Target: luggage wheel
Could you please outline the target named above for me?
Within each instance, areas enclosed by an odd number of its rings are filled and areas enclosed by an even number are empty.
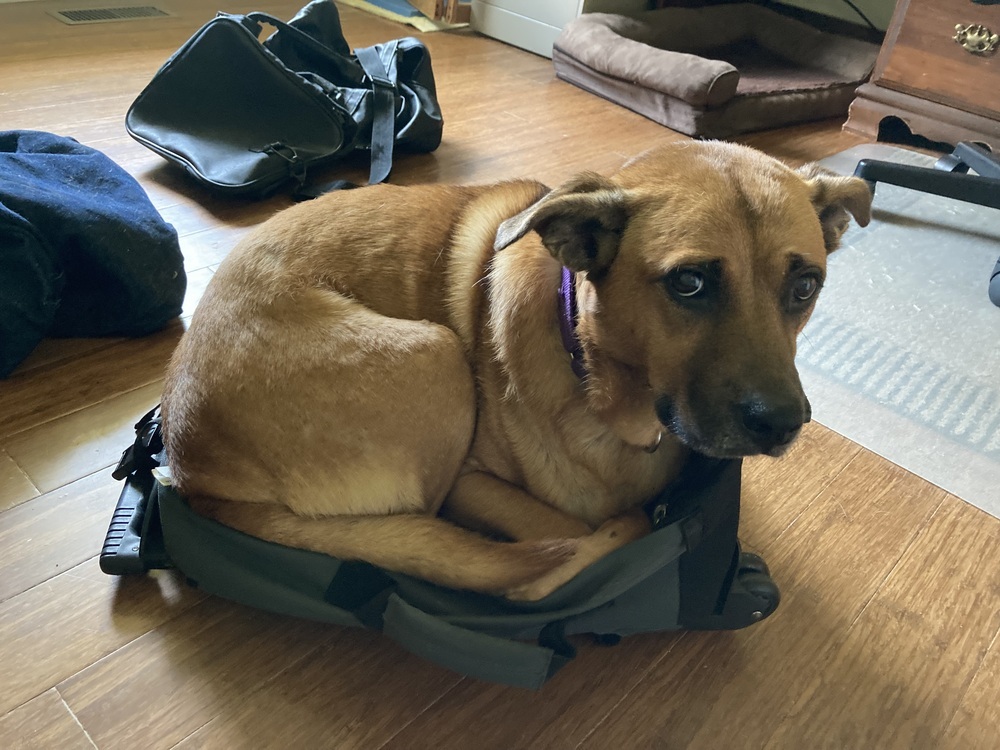
[[[780,600],[780,592],[777,586],[767,572],[743,568],[741,567],[737,578],[739,585],[752,602],[752,607],[749,614],[750,622],[756,622],[764,619],[774,612]]]
[[[759,556],[753,553],[747,552],[742,552],[740,556],[738,571],[739,576],[750,572],[761,573],[765,575],[770,575],[769,568],[763,559]]]

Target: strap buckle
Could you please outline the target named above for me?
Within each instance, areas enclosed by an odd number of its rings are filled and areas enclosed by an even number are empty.
[[[395,83],[389,78],[387,74],[384,75],[380,72],[374,72],[374,73],[366,68],[365,71],[366,75],[374,86],[378,86],[395,91]]]
[[[297,165],[300,160],[299,154],[293,147],[281,142],[276,142],[266,145],[259,149],[249,149],[253,152],[277,156],[283,159],[291,165]]]
[[[390,77],[387,67],[376,46],[364,48],[355,49],[354,53],[367,78],[375,85],[395,90],[396,84]],[[392,49],[395,53],[395,45]]]
[[[136,438],[133,444],[124,450],[118,463],[111,476],[116,480],[121,481],[137,470],[150,469],[156,464],[153,456],[163,451],[162,430],[162,420],[159,404],[143,416],[134,426],[136,433]]]
[[[276,142],[266,145],[259,149],[249,149],[253,152],[276,156],[284,160],[288,166],[288,175],[298,182],[298,188],[302,188],[305,184],[307,173],[307,167],[302,161],[298,151],[293,147],[287,144],[280,142]]]

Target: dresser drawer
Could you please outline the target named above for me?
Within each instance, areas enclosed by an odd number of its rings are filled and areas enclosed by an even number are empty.
[[[882,86],[989,117],[996,117],[1000,112],[1000,49],[988,54],[974,54],[953,39],[956,25],[980,24],[995,33],[1000,33],[1000,5],[980,5],[964,0],[900,0],[872,80]]]

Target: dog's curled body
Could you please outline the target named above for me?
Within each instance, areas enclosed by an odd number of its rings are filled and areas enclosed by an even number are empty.
[[[863,181],[799,174],[749,149],[721,144],[674,144],[638,159],[612,179],[586,173],[554,191],[530,180],[475,187],[373,187],[331,195],[285,210],[248,235],[220,266],[171,362],[163,399],[165,439],[175,482],[197,510],[255,536],[348,559],[360,559],[446,585],[530,599],[543,597],[602,555],[649,531],[639,506],[674,478],[690,447],[717,455],[778,454],[792,439],[809,412],[794,370],[794,341],[812,307],[799,300],[823,266],[850,213],[866,224],[869,195]],[[560,334],[557,295],[563,266],[571,268],[579,304],[577,327],[588,371],[582,381],[573,371]],[[707,288],[687,299],[693,278]]]
[[[528,181],[489,188],[426,187],[414,190],[385,186],[331,196],[282,212],[236,247],[217,272],[173,358],[163,398],[165,437],[175,485],[190,497],[194,508],[253,535],[344,557],[365,559],[444,583],[500,592],[573,555],[575,543],[564,539],[503,545],[435,518],[468,453],[476,418],[475,383],[472,372],[478,345],[475,322],[484,314],[484,265],[489,263],[496,222],[532,203],[545,188]],[[485,220],[465,227],[458,245],[449,237],[453,222],[427,222],[429,209],[439,220],[479,202],[488,204]],[[472,295],[449,295],[449,283],[461,284]],[[391,223],[372,221],[372,212],[391,214]]]

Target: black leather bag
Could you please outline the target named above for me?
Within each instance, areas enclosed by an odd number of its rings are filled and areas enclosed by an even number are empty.
[[[328,0],[314,0],[287,23],[263,13],[235,15],[221,13],[205,25],[167,61],[133,103],[126,116],[126,129],[133,138],[168,160],[183,167],[201,183],[220,193],[262,198],[292,181],[301,189],[311,171],[358,150],[371,151],[371,184],[387,178],[396,148],[427,153],[440,145],[442,125],[429,53],[418,39],[404,38],[351,52],[342,32],[336,5]],[[258,41],[263,23],[278,29],[262,43]]]

